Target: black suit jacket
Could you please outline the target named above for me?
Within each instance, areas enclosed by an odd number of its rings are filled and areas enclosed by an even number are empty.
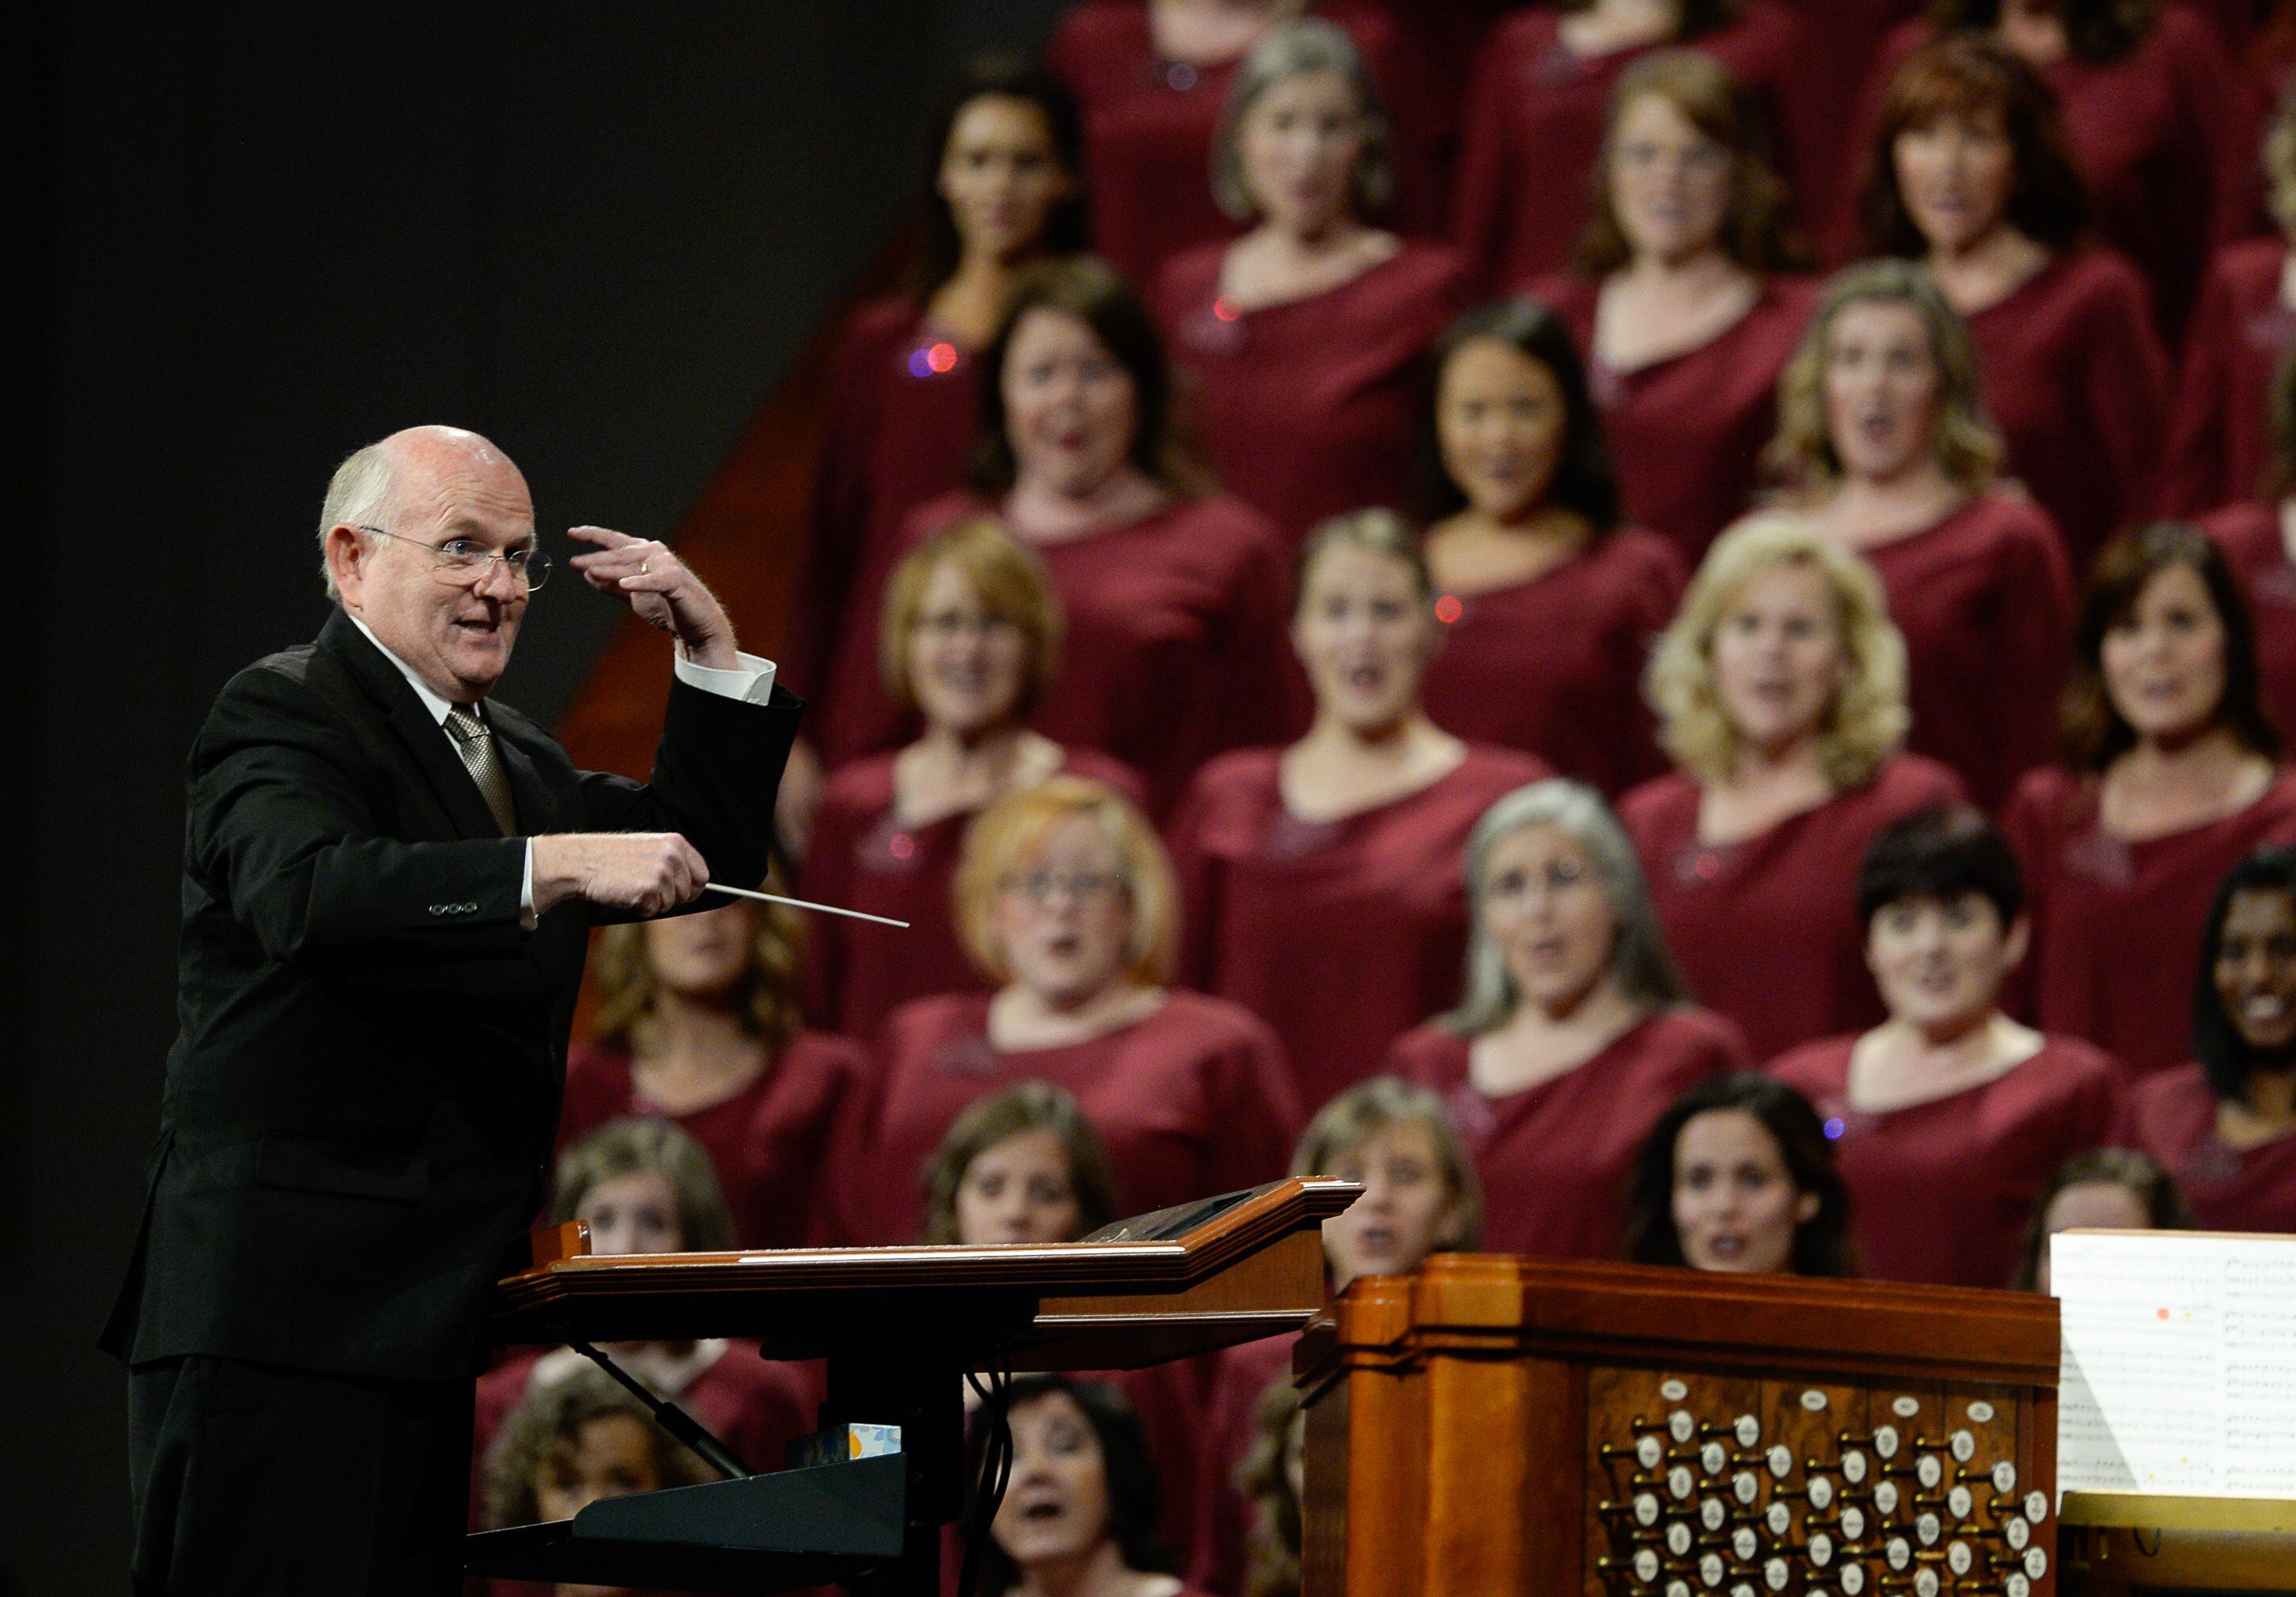
[[[521,925],[524,841],[504,838],[448,739],[394,665],[339,612],[313,644],[266,658],[226,685],[189,758],[178,1015],[144,1227],[103,1344],[132,1364],[196,1353],[363,1377],[433,1378],[468,1374],[480,1352],[480,1319],[488,1284],[507,1268],[547,1189],[569,1030],[590,929],[609,913],[578,899],[554,907],[530,933]],[[753,886],[766,875],[775,790],[795,735],[801,702],[776,686],[770,705],[753,705],[674,684],[651,782],[575,770],[554,740],[512,710],[487,706],[522,831],[678,831],[703,854],[715,880]]]

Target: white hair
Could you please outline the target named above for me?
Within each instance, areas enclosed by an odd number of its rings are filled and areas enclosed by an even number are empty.
[[[324,501],[317,532],[321,558],[321,572],[329,601],[340,604],[340,594],[327,561],[327,539],[332,528],[340,525],[357,527],[387,520],[397,486],[397,470],[385,446],[373,443],[353,453],[343,461],[332,475]]]

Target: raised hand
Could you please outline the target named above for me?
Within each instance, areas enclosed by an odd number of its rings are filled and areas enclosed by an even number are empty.
[[[569,564],[594,589],[624,598],[641,619],[676,636],[688,659],[700,666],[730,669],[738,665],[733,626],[718,600],[665,544],[586,524],[569,528],[570,538],[598,546],[572,557]]]

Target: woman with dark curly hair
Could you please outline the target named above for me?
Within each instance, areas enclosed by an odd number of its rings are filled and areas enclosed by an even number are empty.
[[[1757,1072],[1741,1071],[1708,1079],[1685,1092],[1654,1123],[1641,1146],[1629,1177],[1623,1256],[1630,1261],[1732,1274],[1780,1274],[1836,1278],[1855,1274],[1849,1238],[1850,1204],[1825,1128],[1807,1099],[1792,1088]]]
[[[1005,1406],[1013,1447],[1009,1481],[985,1546],[979,1548],[982,1594],[1062,1593],[1062,1597],[1205,1597],[1172,1572],[1177,1560],[1157,1532],[1161,1489],[1136,1413],[1117,1388],[1100,1382],[1047,1373],[1013,1380]],[[976,1417],[969,1441],[967,1478],[977,1480],[988,1426]]]
[[[2140,1077],[2186,1060],[2196,967],[2215,886],[2234,864],[2261,846],[2296,843],[2296,779],[2283,764],[2281,737],[2260,693],[2254,623],[2239,580],[2218,548],[2193,527],[2164,522],[2123,536],[2101,553],[2077,613],[2074,676],[2066,699],[2064,764],[2028,774],[2004,810],[2002,826],[2023,862],[2033,937],[2018,1011],[2046,1031],[2087,1037]]]
[[[1951,35],[1907,56],[1886,81],[1872,126],[1864,198],[1866,250],[1923,262],[1967,326],[1977,350],[1985,409],[2006,442],[2006,467],[2056,519],[2078,571],[2124,521],[2149,507],[2166,414],[2169,365],[2139,274],[2121,254],[2087,243],[2087,195],[2046,78],[2015,51],[1980,33]]]
[[[801,938],[795,912],[778,905],[737,903],[718,909],[611,928],[604,934],[593,971],[598,1004],[590,1042],[570,1052],[559,1136],[562,1150],[610,1120],[648,1116],[673,1120],[708,1151],[730,1203],[740,1246],[793,1246],[806,1239],[817,1219],[820,1144],[863,1069],[860,1048],[843,1037],[803,1029],[797,1000]]]
[[[1424,692],[1430,718],[1454,735],[1536,754],[1611,795],[1662,770],[1652,717],[1640,692],[1641,669],[1687,582],[1681,558],[1663,538],[1621,522],[1615,475],[1582,363],[1561,320],[1535,300],[1495,300],[1456,320],[1436,345],[1421,417],[1423,509],[1432,520],[1424,538],[1443,644],[1428,663]]]
[[[1538,278],[1527,286],[1562,318],[1581,353],[1614,460],[1625,515],[1671,541],[1686,566],[1693,566],[1722,528],[1744,512],[1759,482],[1759,454],[1775,429],[1775,384],[1815,301],[1815,284],[1792,273],[1805,258],[1787,228],[1787,194],[1765,157],[1758,115],[1743,87],[1713,58],[1680,49],[1645,57],[1621,75],[1610,98],[1595,178],[1597,203],[1570,274]]]
[[[2296,851],[2282,847],[2259,850],[2234,867],[2218,889],[2202,941],[2193,1022],[2193,1061],[2142,1083],[2130,1104],[2124,1135],[2173,1175],[2199,1224],[2212,1230],[2296,1233]]]
[[[1868,105],[1882,98],[1899,64],[1933,41],[1956,33],[1981,37],[2031,63],[2062,107],[2066,143],[2093,198],[2097,234],[2132,260],[2147,283],[2159,328],[2171,341],[2180,336],[2212,250],[2248,231],[2257,201],[2251,168],[2257,135],[2252,98],[2218,35],[2190,4],[2157,0],[1931,0],[1926,16],[1905,23],[1887,40],[1871,81]]]

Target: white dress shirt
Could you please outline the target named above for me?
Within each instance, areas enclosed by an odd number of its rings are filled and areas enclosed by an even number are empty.
[[[687,660],[681,652],[674,662],[676,679],[702,691],[760,705],[770,701],[776,667],[774,661],[737,651],[738,667],[734,668],[708,667]],[[377,637],[361,618],[346,611],[348,618],[407,681],[461,760],[459,742],[447,727],[447,717],[455,705],[433,689]],[[532,841],[529,839],[525,848],[521,895],[521,916],[527,930],[533,930],[538,919],[535,906]]]

